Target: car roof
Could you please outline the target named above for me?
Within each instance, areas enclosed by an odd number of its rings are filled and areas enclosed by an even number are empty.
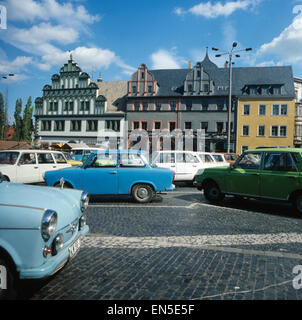
[[[20,150],[0,150],[0,152],[25,152],[30,153],[34,152],[47,153],[51,152],[56,153],[62,153],[61,151],[51,150],[46,150],[30,149],[24,149]]]
[[[260,148],[258,149],[252,149],[245,151],[248,152],[277,152],[275,151],[282,152],[297,152],[301,153],[302,152],[302,148]]]

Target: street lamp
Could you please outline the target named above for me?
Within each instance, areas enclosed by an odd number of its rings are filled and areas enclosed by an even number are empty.
[[[5,116],[5,120],[4,129],[7,125],[8,127],[9,122],[8,117],[8,86],[6,86],[6,90],[5,103],[5,108],[4,112]],[[8,73],[10,74],[0,74],[0,77],[5,80],[6,80],[11,77],[12,77],[16,76],[12,73]],[[3,133],[4,135],[4,131],[3,129]]]
[[[246,51],[251,51],[252,49],[253,48],[248,48],[241,50],[234,50],[237,46],[237,42],[233,42],[232,47],[230,51],[223,52],[219,54],[216,54],[215,57],[220,57],[226,55],[230,56],[229,57],[229,63],[228,61],[229,67],[229,97],[228,118],[228,123],[227,144],[227,150],[228,154],[230,152],[231,136],[231,121],[232,91],[232,65],[234,64],[233,59],[233,54],[235,54],[235,57],[239,58],[241,56],[240,55],[236,53]],[[214,47],[211,49],[214,51],[219,51],[219,49]]]

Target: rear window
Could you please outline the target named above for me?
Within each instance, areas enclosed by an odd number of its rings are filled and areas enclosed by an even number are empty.
[[[38,158],[38,163],[41,164],[53,164],[54,162],[54,160],[51,153],[39,153],[37,154]]]
[[[13,165],[15,164],[17,159],[19,155],[19,152],[0,152],[0,164],[8,164]]]

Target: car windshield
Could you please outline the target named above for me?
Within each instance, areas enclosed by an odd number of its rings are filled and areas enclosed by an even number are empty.
[[[13,165],[15,164],[17,159],[19,155],[19,152],[0,152],[0,164],[8,164]]]

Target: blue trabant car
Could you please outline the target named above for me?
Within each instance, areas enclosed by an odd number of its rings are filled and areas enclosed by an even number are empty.
[[[168,169],[151,167],[148,162],[145,153],[135,150],[104,150],[96,153],[92,153],[82,166],[69,168],[68,170],[59,170],[52,172],[45,172],[44,179],[47,185],[56,187],[60,186],[60,180],[64,178],[64,187],[84,190],[86,192],[91,195],[132,195],[135,201],[141,203],[146,203],[151,201],[156,192],[171,191],[175,189],[174,183],[174,172]]]
[[[82,239],[90,231],[86,221],[85,210],[88,206],[89,198],[88,194],[79,190],[65,190],[39,186],[33,186],[7,182],[1,179],[0,173],[0,299],[15,298],[17,294],[15,286],[19,279],[40,279],[53,275],[75,256],[80,248]]]

